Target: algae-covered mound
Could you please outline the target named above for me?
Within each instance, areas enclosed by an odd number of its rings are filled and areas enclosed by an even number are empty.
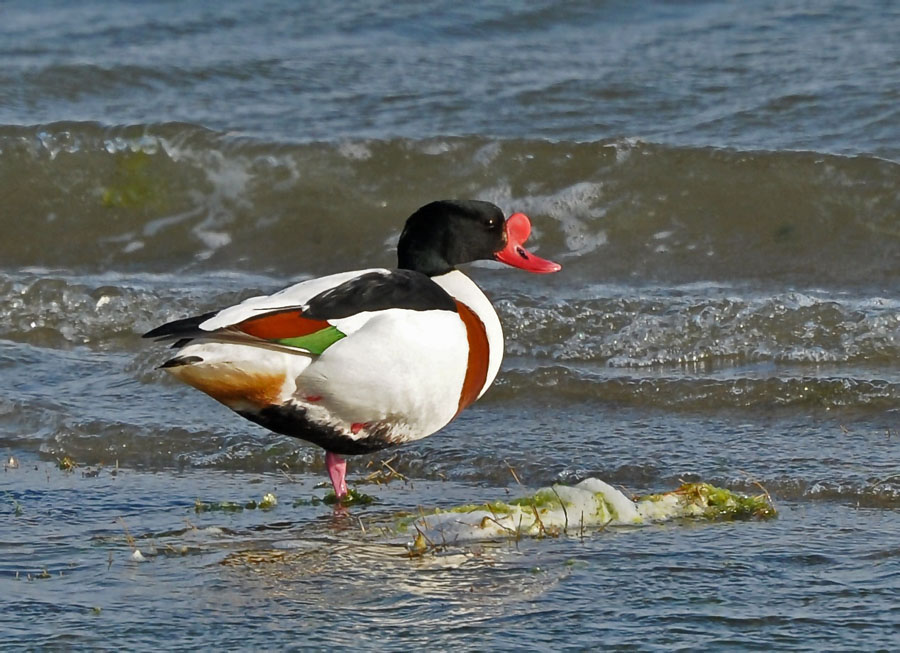
[[[421,550],[426,547],[477,540],[509,537],[555,535],[566,533],[577,535],[596,528],[654,523],[683,518],[719,520],[770,519],[777,513],[767,496],[746,496],[704,483],[688,483],[671,492],[630,499],[617,489],[598,479],[588,478],[573,487],[557,485],[539,490],[533,495],[510,501],[464,506],[423,515],[409,525],[409,532],[417,534],[413,547]]]

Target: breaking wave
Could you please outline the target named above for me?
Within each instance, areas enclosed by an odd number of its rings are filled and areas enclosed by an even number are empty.
[[[0,245],[3,266],[60,266],[76,269],[208,270],[225,267],[289,275],[392,262],[389,252],[405,217],[423,203],[439,197],[476,197],[533,215],[540,252],[563,261],[569,282],[659,280],[683,283],[706,280],[779,280],[808,287],[889,287],[900,272],[900,233],[896,220],[900,198],[899,164],[872,157],[847,157],[807,152],[754,152],[666,146],[634,140],[583,143],[474,137],[302,144],[262,142],[181,123],[104,127],[91,123],[56,123],[29,127],[0,127],[0,195],[6,204],[0,222],[5,237]]]

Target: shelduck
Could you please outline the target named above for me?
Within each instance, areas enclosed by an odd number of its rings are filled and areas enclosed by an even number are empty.
[[[182,381],[202,391],[244,417],[275,432],[305,440],[324,448],[329,476],[339,501],[347,494],[345,456],[363,454],[420,439],[437,432],[486,392],[496,377],[503,355],[503,336],[499,318],[485,294],[456,266],[478,260],[494,260],[535,273],[554,273],[562,266],[529,253],[523,246],[532,231],[528,216],[517,212],[505,220],[502,211],[488,201],[446,200],[429,203],[409,216],[398,242],[398,268],[356,270],[304,281],[267,296],[254,297],[224,309],[167,323],[148,332],[143,337],[173,342],[178,352],[160,367]]]

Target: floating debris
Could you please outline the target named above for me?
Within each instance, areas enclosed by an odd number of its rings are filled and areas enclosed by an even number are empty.
[[[391,466],[397,456],[396,455],[387,460],[375,461],[369,461],[366,467],[370,468],[374,465],[380,465],[380,468],[373,471],[363,478],[363,482],[368,483],[373,483],[377,485],[386,484],[394,480],[402,480],[407,483],[409,479]]]
[[[197,513],[221,511],[224,512],[239,512],[245,510],[245,505],[249,508],[250,504],[241,504],[234,502],[227,501],[211,503],[207,503],[197,499],[194,505],[194,511]],[[253,504],[253,508],[255,508],[255,502],[250,502]]]
[[[415,532],[415,538],[408,548],[414,555],[449,544],[489,539],[570,535],[581,535],[590,530],[601,530],[609,526],[634,526],[686,518],[716,521],[757,519],[763,520],[775,517],[776,511],[767,495],[747,496],[705,483],[687,483],[670,492],[630,499],[617,489],[598,479],[588,478],[573,487],[558,485],[538,490],[535,494],[510,501],[461,506],[447,510],[436,510],[401,523],[401,530]]]
[[[311,495],[309,499],[302,498],[298,498],[293,501],[293,507],[306,506],[316,506],[325,503],[323,499],[315,495]]]
[[[554,485],[516,499],[410,513],[382,514],[375,510],[366,526],[357,515],[362,536],[370,547],[383,539],[396,556],[396,546],[407,537],[406,554],[414,559],[429,556],[453,546],[469,547],[479,541],[518,539],[524,537],[582,537],[614,527],[632,527],[683,519],[714,521],[739,520],[768,520],[777,515],[769,495],[748,496],[706,483],[685,483],[673,491],[633,498],[599,479],[589,478],[574,486]],[[232,534],[218,525],[200,529],[189,522],[186,529],[145,535],[140,538],[151,542],[141,551],[122,520],[126,541],[131,548],[131,561],[144,562],[159,556],[182,556],[222,548],[230,549],[235,545],[220,536]],[[269,566],[273,563],[289,564],[312,560],[308,556],[329,554],[315,546],[294,548],[293,541],[278,540],[277,545],[254,543],[246,550],[230,552],[220,563],[226,566]],[[197,500],[195,511],[237,512],[250,509],[267,510],[275,508],[279,502],[273,493],[266,493],[260,500],[241,503],[230,501],[210,503]],[[343,520],[348,516],[347,505],[371,503],[374,499],[353,489],[343,503],[337,504],[333,494],[314,501],[296,500],[293,505],[313,505],[330,502]],[[326,565],[327,561],[316,558],[314,568]],[[158,549],[152,542],[162,540]]]
[[[24,511],[21,505],[17,499],[8,491],[4,491],[4,494],[11,504],[13,508],[13,512],[16,517],[18,517],[22,515]]]
[[[219,563],[225,566],[254,565],[267,564],[286,561],[288,555],[288,551],[276,550],[253,550],[249,551],[239,551],[229,554]]]
[[[64,455],[62,459],[58,459],[58,468],[63,471],[68,472],[73,472],[77,465],[76,461],[72,457],[68,455]]]
[[[340,505],[346,507],[354,505],[369,505],[376,502],[375,497],[369,495],[358,491],[354,488],[350,488],[345,496],[339,502],[334,491],[328,492],[323,499],[323,503],[330,505]]]
[[[244,510],[269,510],[277,506],[278,502],[276,496],[272,493],[266,493],[259,502],[252,500],[245,503],[239,503],[231,501],[212,502],[210,503],[204,502],[199,499],[195,500],[194,509],[196,513],[221,511],[222,512],[240,512]]]

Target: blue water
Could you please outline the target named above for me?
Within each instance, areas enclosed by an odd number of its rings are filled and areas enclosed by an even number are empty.
[[[180,121],[282,141],[441,136],[466,134],[586,141],[622,137],[682,145],[710,145],[748,149],[801,149],[897,157],[898,91],[900,87],[900,48],[895,44],[900,10],[891,0],[850,3],[828,2],[633,2],[573,3],[552,0],[524,5],[496,2],[460,7],[440,0],[418,3],[368,2],[352,9],[329,3],[273,1],[248,5],[208,3],[39,2],[4,6],[0,38],[0,124],[29,124],[68,120],[95,120],[114,124]]]
[[[714,2],[358,3],[270,2],[250,4],[33,1],[0,5],[0,453],[0,648],[363,649],[691,650],[894,650],[900,621],[900,377],[900,222],[900,7],[896,2]],[[469,271],[493,299],[505,328],[507,356],[495,387],[440,434],[408,447],[350,461],[349,481],[378,502],[339,513],[311,498],[325,495],[323,452],[249,424],[155,369],[167,354],[138,336],[162,322],[220,307],[297,280],[349,268],[393,264],[393,246],[406,214],[438,197],[477,197],[532,216],[536,251],[565,265],[561,274],[540,278],[477,267]],[[412,556],[396,524],[418,510],[507,499],[555,482],[571,483],[599,476],[630,494],[672,490],[683,481],[705,480],[744,493],[770,492],[780,516],[772,522],[684,522],[539,539],[475,543]],[[279,499],[272,510],[196,512],[196,503],[257,502],[269,491]],[[386,463],[405,478],[377,485]]]

